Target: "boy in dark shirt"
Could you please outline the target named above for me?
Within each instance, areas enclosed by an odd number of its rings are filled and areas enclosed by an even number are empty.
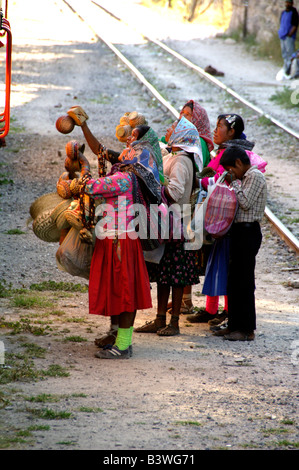
[[[230,231],[230,254],[227,289],[228,301],[228,328],[213,333],[217,336],[224,336],[224,339],[235,341],[249,341],[254,339],[254,331],[256,327],[255,296],[255,260],[261,244],[262,238],[260,223],[264,214],[267,195],[266,181],[264,176],[255,166],[251,166],[249,158],[245,150],[230,146],[222,155],[220,163],[227,171],[226,180],[233,186],[238,202],[238,207],[233,225]]]

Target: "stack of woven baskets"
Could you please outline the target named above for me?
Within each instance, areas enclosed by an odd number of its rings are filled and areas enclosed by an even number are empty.
[[[126,142],[127,138],[131,135],[132,131],[136,126],[146,124],[146,120],[144,116],[140,113],[136,111],[132,111],[134,112],[128,112],[123,115],[120,119],[119,124],[116,128],[116,136],[118,140],[122,142]]]

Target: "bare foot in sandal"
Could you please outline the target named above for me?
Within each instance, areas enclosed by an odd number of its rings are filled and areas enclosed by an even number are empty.
[[[180,334],[180,331],[178,326],[175,326],[170,324],[165,327],[160,329],[157,331],[157,335],[162,336],[172,336]]]

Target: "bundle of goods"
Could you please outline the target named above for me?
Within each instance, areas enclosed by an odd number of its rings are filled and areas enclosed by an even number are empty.
[[[56,254],[58,268],[72,275],[89,279],[89,271],[94,245],[94,201],[82,191],[84,187],[81,183],[81,177],[90,171],[89,162],[83,154],[85,145],[79,145],[77,141],[71,141],[66,144],[65,170],[60,176],[56,185],[56,192],[49,193],[41,196],[31,204],[29,212],[33,221],[32,225],[33,231],[37,237],[46,242],[59,242],[59,248]]]

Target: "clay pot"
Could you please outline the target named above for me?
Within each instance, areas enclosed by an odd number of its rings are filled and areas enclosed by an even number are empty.
[[[56,128],[59,132],[63,134],[67,134],[71,132],[74,128],[75,124],[74,120],[69,116],[67,115],[63,116],[60,116],[56,121]]]

